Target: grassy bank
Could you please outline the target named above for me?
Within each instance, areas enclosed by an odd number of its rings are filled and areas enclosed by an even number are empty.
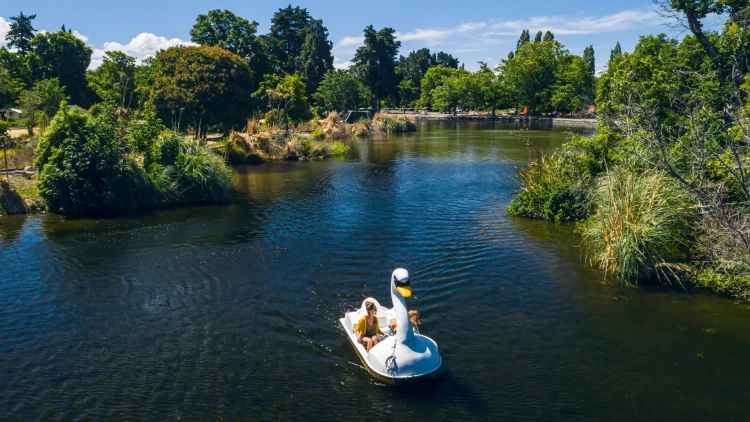
[[[253,164],[276,160],[311,160],[343,155],[349,150],[342,140],[351,137],[367,136],[375,134],[408,132],[417,130],[412,118],[405,116],[395,116],[379,113],[370,121],[364,120],[351,124],[346,124],[337,112],[332,112],[324,119],[311,121],[291,127],[285,128],[268,124],[261,120],[251,119],[242,132],[233,131],[229,137],[220,142],[220,148],[227,162],[233,164]]]

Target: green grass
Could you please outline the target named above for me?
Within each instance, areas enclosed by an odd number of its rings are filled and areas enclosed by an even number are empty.
[[[670,178],[656,171],[648,171],[638,174],[623,168],[618,168],[601,176],[593,193],[593,200],[596,205],[596,212],[578,226],[581,236],[581,245],[585,255],[591,264],[600,268],[608,275],[620,280],[634,283],[657,280],[664,282],[677,281],[681,266],[690,259],[688,253],[693,243],[692,230],[698,218],[693,198]]]

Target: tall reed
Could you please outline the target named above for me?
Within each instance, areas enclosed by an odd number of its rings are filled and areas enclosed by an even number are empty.
[[[670,283],[676,279],[679,283],[678,269],[681,263],[686,261],[693,241],[693,228],[697,220],[697,209],[691,195],[662,173],[651,170],[638,174],[621,167],[603,174],[594,189],[593,200],[596,205],[595,213],[579,225],[583,252],[590,263],[600,268],[607,274],[625,282],[633,282],[657,280]]]

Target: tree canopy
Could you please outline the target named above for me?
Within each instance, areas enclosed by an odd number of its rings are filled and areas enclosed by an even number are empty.
[[[186,127],[203,132],[208,125],[220,125],[226,129],[243,124],[251,112],[251,88],[253,84],[251,71],[246,61],[240,57],[226,50],[216,47],[173,47],[157,54],[154,61],[153,86],[151,90],[151,98],[162,121],[169,122],[178,129],[184,123]]]
[[[25,15],[21,11],[18,16],[9,17],[11,21],[9,30],[5,38],[9,47],[18,49],[19,53],[24,54],[28,53],[31,49],[31,41],[34,37],[36,31],[31,22],[36,18],[36,14],[32,15]]]
[[[353,68],[373,95],[372,102],[374,108],[379,109],[380,101],[397,95],[398,77],[396,73],[397,62],[396,58],[401,44],[395,37],[395,29],[386,27],[376,32],[372,25],[364,29],[364,45],[358,48],[355,54]]]

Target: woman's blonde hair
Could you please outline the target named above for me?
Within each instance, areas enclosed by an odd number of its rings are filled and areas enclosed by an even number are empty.
[[[408,313],[410,319],[415,316],[416,316],[416,320],[415,324],[419,324],[420,322],[419,317],[419,313],[415,310],[410,310]]]
[[[378,311],[374,302],[368,300],[368,301],[365,302],[365,305],[366,311]]]

